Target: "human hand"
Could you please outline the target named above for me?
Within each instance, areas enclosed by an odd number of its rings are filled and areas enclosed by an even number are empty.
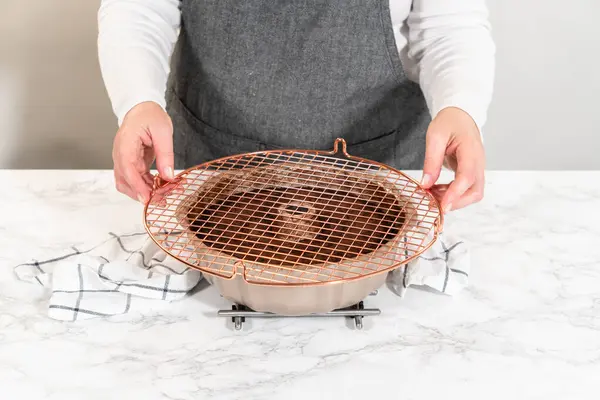
[[[145,204],[149,199],[153,184],[153,176],[148,172],[155,158],[160,177],[168,181],[172,181],[174,176],[173,129],[171,120],[167,113],[157,104],[153,102],[145,102],[137,105],[130,110],[125,117],[114,139],[112,158],[113,156],[115,184],[118,191]]]
[[[483,197],[484,187],[485,154],[479,130],[477,126],[469,114],[458,108],[448,107],[439,112],[429,126],[426,136],[426,151],[423,172],[422,185],[425,189],[429,189],[440,202],[444,214],[480,201]],[[455,172],[455,178],[450,184],[436,185],[443,163]]]

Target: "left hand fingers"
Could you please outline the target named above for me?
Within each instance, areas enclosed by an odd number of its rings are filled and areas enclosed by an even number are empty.
[[[471,204],[479,201],[483,198],[484,184],[483,179],[481,180],[477,180],[475,184],[468,189],[461,197],[459,200],[452,203],[452,209],[455,210],[465,207]],[[438,185],[434,185],[430,190],[431,194],[441,203],[450,185],[448,184],[440,184]]]
[[[429,190],[430,192],[440,204],[442,204],[441,203],[446,192],[449,186],[449,184],[437,184],[430,188]]]
[[[456,210],[478,202],[482,200],[484,193],[484,177],[477,179],[473,185],[466,191],[462,195],[457,201],[452,202],[451,207],[452,210]],[[442,205],[450,184],[439,184],[434,186],[429,190],[439,203]],[[445,212],[449,212],[451,210],[445,210]]]
[[[456,149],[456,156],[457,166],[455,179],[448,187],[442,198],[441,206],[444,212],[450,212],[451,210],[461,208],[475,201],[482,196],[484,181],[484,166],[482,150],[475,142],[467,141],[458,145]]]
[[[476,183],[468,190],[456,201],[452,202],[452,210],[456,210],[478,202],[482,200],[483,196],[484,189],[484,185],[482,181],[476,181]]]

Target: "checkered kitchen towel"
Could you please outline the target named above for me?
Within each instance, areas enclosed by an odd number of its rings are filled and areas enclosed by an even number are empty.
[[[391,272],[388,280],[393,291],[400,296],[403,297],[410,286],[426,286],[446,295],[455,295],[468,285],[470,268],[470,252],[464,241],[450,234],[442,233],[431,247],[418,257],[407,265],[396,269]]]
[[[44,286],[51,291],[48,306],[48,314],[50,318],[67,321],[114,316],[138,310],[142,311],[151,309],[154,305],[181,299],[203,279],[201,273],[170,257],[155,244],[145,232],[135,232],[123,235],[109,234],[107,239],[86,249],[72,248],[58,256],[43,260],[34,260],[16,267],[15,272],[19,279]],[[425,285],[445,294],[454,295],[468,284],[469,256],[467,248],[463,242],[443,234],[433,246],[406,267],[397,268],[389,276],[392,289],[401,297],[411,285]]]
[[[122,235],[110,233],[108,238],[100,243],[87,249],[71,248],[67,252],[46,260],[37,260],[16,266],[15,272],[19,279],[39,284],[51,290],[48,308],[48,315],[54,319],[72,321],[97,317],[105,317],[123,314],[133,310],[148,309],[157,304],[181,299],[203,279],[201,273],[170,257],[151,240],[146,232],[136,232]]]

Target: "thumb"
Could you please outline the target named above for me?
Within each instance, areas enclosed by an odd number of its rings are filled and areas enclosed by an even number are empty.
[[[161,177],[167,180],[172,180],[174,177],[174,163],[173,140],[173,129],[170,121],[167,123],[161,124],[155,127],[151,133],[152,137],[152,143],[156,158],[156,162],[157,168]]]
[[[439,177],[445,156],[446,149],[448,142],[448,135],[437,129],[435,124],[431,124],[426,135],[426,146],[423,170],[423,176],[421,182],[422,186],[426,189],[430,189]]]

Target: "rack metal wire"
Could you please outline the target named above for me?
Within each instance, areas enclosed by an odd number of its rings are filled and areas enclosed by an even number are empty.
[[[437,200],[406,174],[382,164],[347,154],[345,141],[337,139],[332,152],[291,150],[266,151],[231,156],[194,167],[180,173],[174,182],[165,182],[157,176],[152,196],[145,208],[144,220],[147,231],[157,245],[173,257],[205,273],[227,278],[240,274],[250,283],[281,285],[313,285],[356,279],[392,269],[413,259],[432,245],[441,231],[444,219]]]

